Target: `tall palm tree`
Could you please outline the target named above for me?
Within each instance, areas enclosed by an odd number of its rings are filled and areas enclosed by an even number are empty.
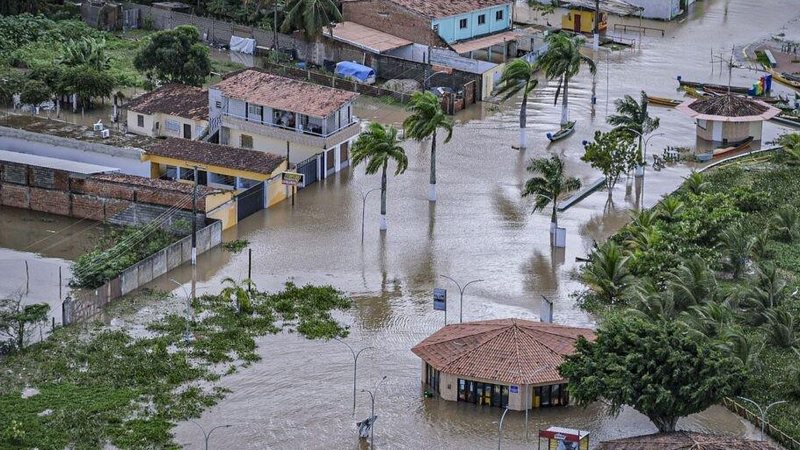
[[[531,159],[526,171],[537,175],[527,180],[522,190],[522,197],[531,195],[536,197],[533,211],[544,210],[550,203],[552,206],[550,233],[554,233],[557,227],[557,201],[562,195],[580,189],[581,183],[579,179],[574,177],[567,177],[564,172],[564,163],[559,156],[554,155],[549,158]]]
[[[501,76],[497,93],[504,101],[522,92],[523,94],[519,115],[520,126],[519,145],[520,150],[526,149],[526,132],[528,95],[537,86],[538,81],[534,76],[536,67],[523,59],[514,59],[506,65]]]
[[[592,59],[581,54],[580,50],[586,41],[580,36],[569,36],[563,33],[552,33],[545,38],[548,48],[538,60],[538,64],[544,71],[549,80],[558,79],[558,86],[553,103],[556,104],[563,87],[561,125],[565,126],[569,121],[568,100],[568,89],[570,79],[579,73],[581,64],[586,64],[592,74],[596,74],[596,65]]]
[[[440,128],[447,133],[443,143],[449,142],[452,136],[453,128],[453,121],[445,115],[437,96],[429,92],[417,92],[412,95],[407,108],[411,113],[403,123],[407,135],[418,142],[431,137],[430,177],[429,200],[435,202],[437,198],[436,187],[436,158],[437,130]]]
[[[331,33],[333,24],[342,21],[342,16],[335,0],[287,0],[285,7],[285,17],[281,27],[282,32],[289,32],[294,29],[303,30],[305,36],[308,41],[312,41],[319,37],[322,33],[323,29],[327,28]]]
[[[638,139],[639,163],[639,167],[643,166],[645,156],[643,150],[644,137],[656,130],[660,124],[659,118],[650,116],[648,112],[648,99],[646,94],[643,90],[641,93],[641,100],[637,101],[628,94],[624,98],[615,100],[615,105],[617,114],[610,115],[607,119],[608,123],[615,126],[615,130],[629,131],[637,135]]]
[[[397,137],[397,130],[391,126],[387,128],[380,123],[372,122],[359,137],[352,149],[352,163],[355,167],[366,160],[367,165],[365,170],[367,174],[374,174],[381,170],[381,205],[380,230],[387,230],[386,209],[387,168],[390,161],[394,161],[397,165],[395,175],[403,174],[408,165],[408,160],[404,150],[399,144]]]

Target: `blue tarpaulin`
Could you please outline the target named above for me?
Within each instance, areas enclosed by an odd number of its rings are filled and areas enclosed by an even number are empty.
[[[336,64],[335,74],[344,78],[367,84],[371,84],[375,82],[375,73],[372,68],[350,61],[343,61]]]

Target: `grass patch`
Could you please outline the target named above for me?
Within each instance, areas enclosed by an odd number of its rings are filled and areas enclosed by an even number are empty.
[[[249,240],[238,239],[237,240],[226,242],[222,244],[223,249],[230,252],[234,253],[238,253],[240,252],[249,246]]]
[[[287,328],[313,340],[347,336],[347,330],[332,319],[330,311],[349,309],[351,301],[329,286],[296,286],[288,282],[283,291],[275,293],[253,291],[250,296],[254,314],[239,314],[225,295],[208,295],[198,298],[193,305],[197,314],[205,320],[189,324],[196,340],[190,347],[182,342],[186,319],[177,315],[169,315],[148,326],[154,336],[136,339],[124,331],[106,329],[97,323],[57,329],[50,338],[0,362],[0,449],[61,449],[69,447],[79,449],[99,449],[110,443],[120,448],[176,448],[170,430],[177,421],[199,416],[203,410],[217,403],[227,391],[212,385],[222,377],[260,358],[256,351],[255,338]],[[19,394],[27,385],[39,389],[39,394],[25,399]]]

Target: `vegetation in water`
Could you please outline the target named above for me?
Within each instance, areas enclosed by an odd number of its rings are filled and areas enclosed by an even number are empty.
[[[631,222],[595,250],[580,275],[587,288],[581,296],[584,308],[610,318],[624,311],[627,317],[658,322],[677,322],[698,345],[716,347],[745,370],[744,382],[739,393],[762,404],[784,399],[790,402],[770,409],[770,423],[797,440],[800,436],[800,370],[797,365],[800,349],[800,245],[800,166],[796,165],[799,135],[781,137],[785,149],[770,156],[759,155],[732,163],[703,174],[692,173],[678,190],[651,209],[635,213]]]
[[[239,303],[246,297],[252,307],[249,312],[235,306],[226,295],[204,295],[193,303],[195,316],[203,319],[188,324],[196,340],[187,346],[182,339],[188,322],[183,315],[169,315],[149,326],[150,336],[136,339],[123,330],[110,330],[97,323],[57,329],[50,338],[0,361],[0,449],[39,449],[99,449],[111,444],[118,448],[176,448],[170,432],[176,422],[199,416],[201,412],[221,399],[227,390],[214,385],[222,376],[260,359],[255,341],[257,337],[287,329],[310,339],[327,339],[347,336],[347,329],[330,317],[332,310],[347,310],[352,302],[330,286],[297,286],[288,282],[283,290],[276,293],[260,292],[251,283],[237,293]],[[19,394],[27,387],[36,388],[38,394],[25,398]],[[142,298],[125,297],[118,303],[141,302]],[[156,294],[150,301],[166,301],[162,294]]]
[[[222,244],[223,249],[230,252],[234,253],[238,253],[240,252],[249,246],[249,241],[242,239],[238,239],[232,241],[226,242]]]

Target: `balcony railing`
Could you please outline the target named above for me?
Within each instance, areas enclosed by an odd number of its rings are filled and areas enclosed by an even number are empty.
[[[222,120],[224,126],[259,135],[316,147],[332,147],[348,139],[357,135],[360,131],[360,122],[354,117],[351,123],[325,135],[308,130],[301,130],[272,123],[250,121],[240,116],[224,113]]]

